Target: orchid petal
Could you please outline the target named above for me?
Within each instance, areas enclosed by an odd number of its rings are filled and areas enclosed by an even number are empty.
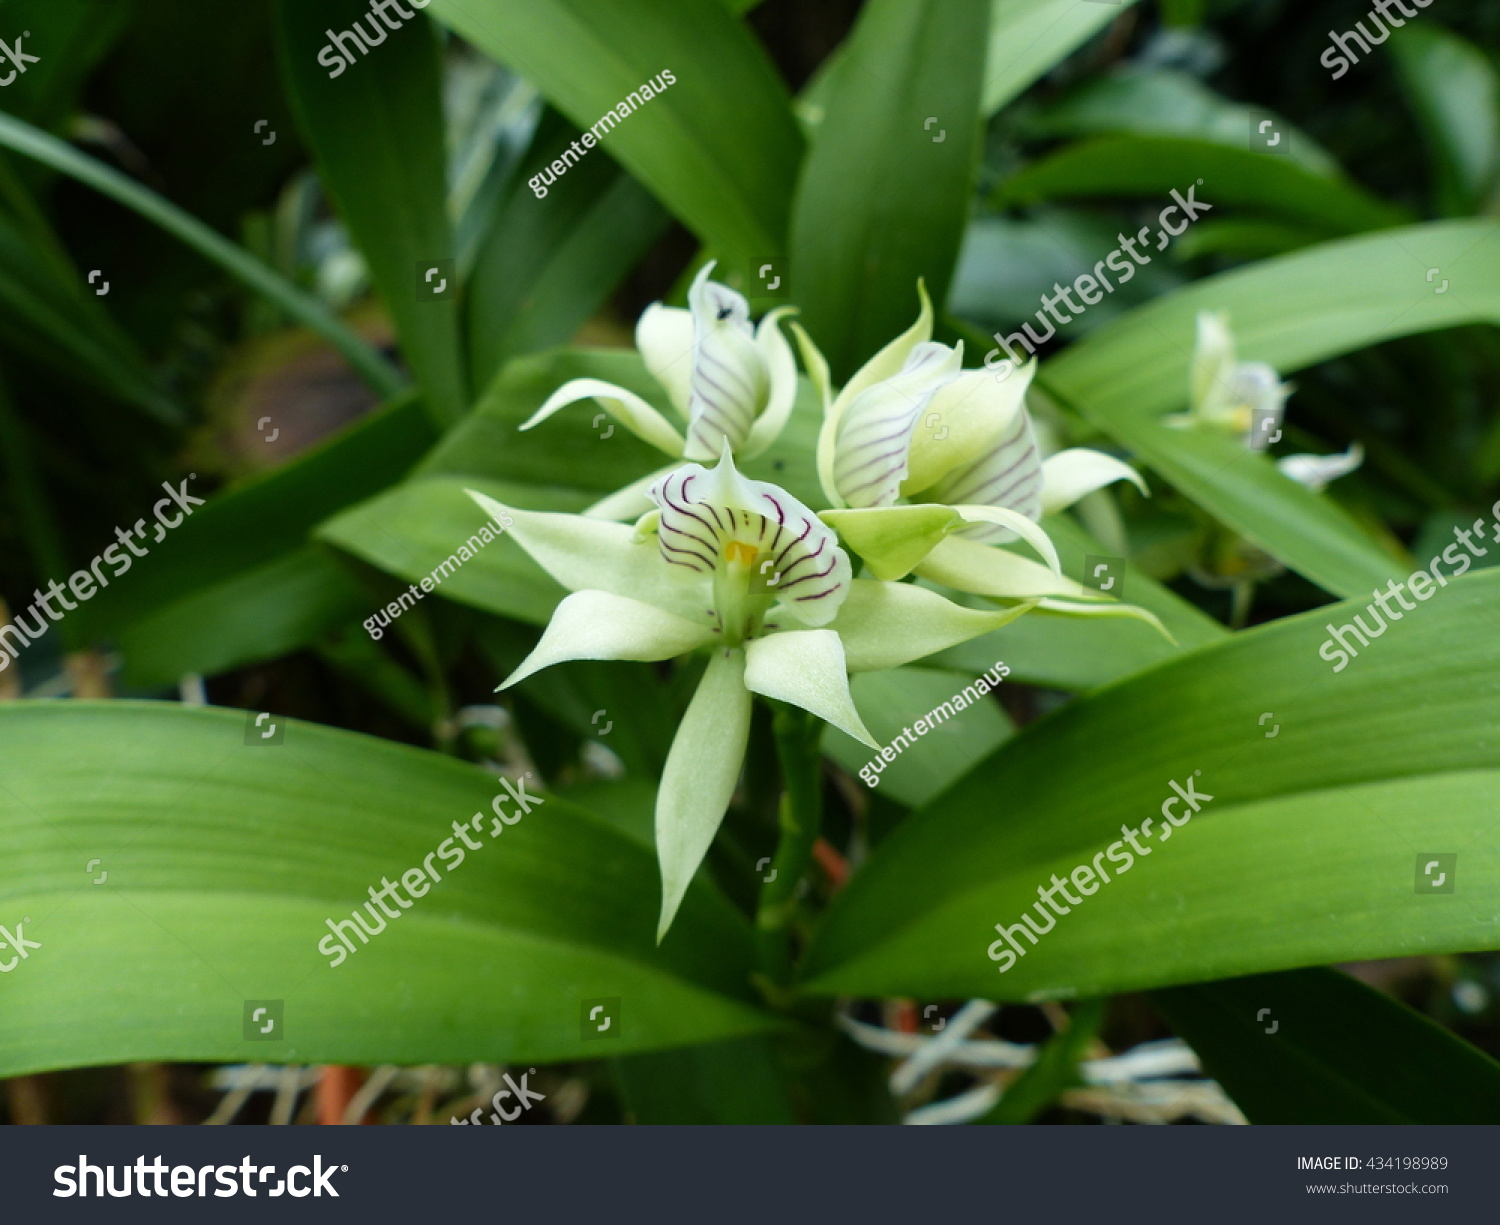
[[[920,306],[918,319],[911,328],[878,351],[847,383],[835,401],[832,412],[835,425],[848,405],[864,391],[899,374],[907,365],[911,353],[918,345],[931,341],[933,318],[932,306],[923,280],[918,280]]]
[[[745,684],[751,691],[801,707],[873,749],[880,747],[867,730],[853,702],[849,686],[845,653],[838,633],[825,629],[778,633],[747,643]]]
[[[1138,606],[1114,601],[1098,603],[1078,604],[1063,600],[1045,598],[1037,604],[1037,614],[1054,614],[1085,617],[1124,617],[1142,621],[1156,629],[1161,635],[1174,645],[1178,645],[1175,638],[1152,612]]]
[[[1013,531],[1027,543],[1032,545],[1055,573],[1061,574],[1061,566],[1055,547],[1046,533],[1038,524],[1026,516],[1015,511],[992,506],[959,505],[954,507],[966,521],[992,523]]]
[[[1112,456],[1088,448],[1073,448],[1048,457],[1042,464],[1043,484],[1041,495],[1042,511],[1044,516],[1064,509],[1088,494],[1119,480],[1131,480],[1144,495],[1149,496],[1149,490],[1143,478],[1133,468]]]
[[[694,330],[687,445],[682,453],[685,459],[698,461],[715,459],[727,439],[732,449],[742,446],[769,395],[769,375],[749,321],[749,307],[744,297],[730,288],[707,279],[715,264],[711,261],[697,274],[688,295]]]
[[[693,314],[685,309],[653,303],[643,313],[638,321],[635,332],[636,347],[648,371],[667,392],[671,403],[685,421],[688,417],[693,363]]]
[[[915,497],[952,472],[971,467],[975,458],[992,453],[1015,429],[1015,418],[1024,411],[1025,395],[1038,367],[1032,361],[1002,382],[983,371],[966,371],[938,390],[927,406],[923,428],[915,433],[909,455],[909,470],[902,486],[902,494]],[[967,496],[952,500],[973,501],[981,500]]]
[[[1098,593],[1041,564],[1004,549],[955,536],[939,543],[915,570],[921,577],[956,590],[998,599],[1013,600],[1061,596],[1084,600]]]
[[[1041,455],[1029,415],[1023,408],[1015,417],[1002,439],[990,450],[970,465],[953,471],[922,494],[923,500],[954,504],[984,505],[1015,512],[1032,521],[1040,521],[1043,478]],[[1017,534],[998,526],[986,525],[964,530],[965,537],[984,542],[1005,543],[1015,539]]]
[[[810,380],[818,394],[823,414],[816,446],[816,467],[824,495],[834,508],[843,508],[846,504],[839,495],[834,483],[833,470],[836,435],[836,419],[833,412],[834,401],[829,370],[826,360],[805,330],[794,321],[790,326],[798,343],[799,350]]]
[[[964,608],[927,589],[909,584],[856,580],[832,628],[841,638],[849,672],[875,671],[898,667],[967,641],[1014,621],[1030,609],[1029,603],[1005,609],[979,610]]]
[[[1277,467],[1288,478],[1316,492],[1323,490],[1330,482],[1356,470],[1363,463],[1364,453],[1361,443],[1355,442],[1346,453],[1324,456],[1299,454],[1286,456],[1276,461]]]
[[[613,417],[639,438],[672,456],[682,456],[685,446],[684,439],[659,411],[633,392],[605,381],[591,378],[572,379],[559,387],[519,429],[528,430],[569,404],[592,397]]]
[[[1216,396],[1222,394],[1218,389],[1226,386],[1236,363],[1235,347],[1226,313],[1203,311],[1197,316],[1196,341],[1191,367],[1191,394],[1193,412],[1199,414],[1207,413]]]
[[[852,507],[889,506],[896,501],[907,472],[913,433],[935,393],[959,373],[962,362],[962,344],[953,349],[934,342],[923,342],[912,349],[903,370],[865,390],[847,403],[838,421],[832,475],[842,499]]]
[[[656,941],[663,939],[731,801],[748,744],[752,699],[744,683],[746,664],[743,650],[716,650],[671,744],[660,782],[656,808],[656,842],[664,894]]]
[[[905,577],[953,530],[964,522],[954,508],[933,504],[835,510],[821,512],[820,517],[838,532],[846,545],[866,562],[872,575],[881,581],[895,581]]]
[[[664,564],[655,546],[639,539],[630,525],[570,514],[529,511],[506,507],[483,493],[467,490],[476,503],[493,516],[509,515],[513,523],[506,532],[555,580],[570,591],[599,590],[647,603],[689,620],[706,619],[709,602],[708,585],[699,577]]]
[[[769,377],[769,398],[763,411],[753,424],[745,441],[739,449],[743,459],[753,459],[772,445],[780,435],[791,415],[797,392],[797,367],[791,348],[780,329],[780,319],[796,310],[792,307],[780,307],[767,314],[758,326],[755,339]]]
[[[538,645],[498,688],[504,690],[547,666],[570,660],[627,660],[653,662],[686,654],[713,640],[713,630],[701,622],[688,621],[644,602],[594,590],[585,590],[569,595],[558,605]]]

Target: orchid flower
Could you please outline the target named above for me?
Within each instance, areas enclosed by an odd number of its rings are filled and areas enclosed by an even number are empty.
[[[1076,447],[1043,460],[1024,399],[1036,368],[1032,363],[1004,380],[982,370],[962,370],[963,344],[951,348],[931,340],[933,312],[925,287],[919,284],[920,314],[912,328],[885,346],[834,396],[826,362],[804,330],[793,324],[807,369],[823,400],[824,417],[818,441],[817,468],[823,491],[834,508],[821,515],[881,580],[896,580],[910,573],[957,590],[998,599],[1037,599],[1041,610],[1077,614],[1150,616],[1118,602],[1084,603],[1098,594],[1063,576],[1057,553],[1039,520],[1116,480],[1127,479],[1147,491],[1134,469],[1101,452]],[[1045,567],[995,545],[1023,539],[1046,561]]]
[[[706,649],[710,660],[668,754],[656,802],[656,840],[664,892],[657,940],[665,934],[732,798],[747,746],[753,693],[796,705],[877,749],[850,696],[848,672],[895,668],[1007,624],[1031,606],[976,612],[913,585],[853,579],[850,559],[828,527],[808,508],[775,485],[747,479],[736,470],[727,437],[714,469],[687,462],[659,479],[648,490],[655,509],[634,526],[596,518],[503,507],[483,494],[469,491],[482,508],[511,516],[510,536],[570,594],[560,602],[537,647],[499,688],[504,689],[554,663],[585,659],[659,661]]]
[[[520,428],[527,431],[569,404],[591,398],[628,430],[675,459],[712,461],[725,443],[743,459],[753,459],[774,443],[790,417],[797,389],[796,363],[778,322],[795,308],[781,306],[766,315],[757,328],[750,325],[748,301],[739,293],[708,278],[716,265],[712,260],[698,272],[688,293],[688,310],[652,303],[637,321],[636,346],[648,371],[664,389],[669,401],[687,425],[686,437],[658,410],[630,390],[597,378],[572,379],[556,390]],[[644,491],[663,473],[658,470],[584,513],[600,517],[632,517],[645,508]]]

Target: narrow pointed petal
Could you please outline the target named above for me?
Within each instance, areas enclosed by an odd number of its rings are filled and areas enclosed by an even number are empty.
[[[834,402],[829,368],[825,359],[816,345],[800,325],[793,321],[791,326],[810,380],[818,393],[823,414],[816,446],[816,466],[823,493],[833,507],[842,509],[846,504],[836,490],[833,474],[837,420],[833,411]]]
[[[880,745],[868,732],[853,702],[849,686],[845,652],[838,634],[830,630],[808,630],[774,634],[748,643],[746,650],[745,686],[755,693],[799,706],[877,751]]]
[[[954,507],[966,521],[995,524],[1013,532],[1036,550],[1056,574],[1061,574],[1061,566],[1055,547],[1046,533],[1035,521],[1015,511],[992,506],[959,505]]]
[[[1224,394],[1236,360],[1234,341],[1228,325],[1227,315],[1221,312],[1203,311],[1197,317],[1195,347],[1191,367],[1191,392],[1193,413],[1200,414],[1208,412],[1215,399]]]
[[[832,628],[842,640],[849,672],[874,671],[898,667],[954,646],[1014,621],[1030,609],[1030,603],[1006,609],[978,610],[964,608],[927,589],[910,584],[855,580],[850,594]]]
[[[1363,463],[1364,453],[1361,443],[1355,442],[1346,453],[1325,456],[1311,455],[1290,455],[1277,460],[1277,468],[1289,478],[1316,492],[1323,490],[1330,482],[1356,470]]]
[[[734,650],[715,652],[672,742],[659,787],[656,808],[656,841],[664,895],[656,941],[663,939],[730,803],[741,770],[748,741],[752,699],[744,684],[746,664],[744,651]]]
[[[701,269],[688,294],[694,329],[688,435],[683,457],[697,462],[717,458],[726,439],[733,450],[743,445],[769,394],[769,374],[750,325],[748,304],[742,295],[707,278],[715,265],[711,262]]]
[[[1029,415],[1023,408],[1016,416],[1000,442],[970,465],[955,470],[922,494],[923,499],[955,505],[966,504],[991,506],[1016,512],[1033,521],[1040,521],[1043,480],[1041,454]],[[965,537],[985,542],[1004,543],[1016,539],[1016,534],[999,526],[985,525],[965,530]]]
[[[713,640],[713,632],[705,623],[686,620],[646,603],[600,591],[586,590],[569,595],[560,603],[537,646],[521,664],[498,688],[506,689],[547,666],[570,660],[624,660],[654,662],[686,654]]]
[[[655,471],[609,495],[582,511],[583,516],[616,521],[633,522],[654,509],[649,493],[650,487],[677,466],[673,465]]]
[[[780,319],[796,311],[792,306],[775,309],[763,318],[756,332],[756,342],[769,377],[769,395],[767,405],[754,423],[740,451],[743,459],[753,459],[772,445],[780,435],[791,415],[797,392],[797,367],[791,348],[780,329]]]
[[[543,570],[569,591],[598,590],[651,604],[686,619],[707,621],[710,599],[706,583],[663,563],[654,544],[639,539],[630,525],[569,514],[529,511],[506,507],[484,494],[468,490],[475,502],[494,517],[504,513],[513,519],[507,532]]]
[[[1017,432],[1016,418],[1024,412],[1025,395],[1038,367],[1032,361],[1002,382],[986,371],[965,371],[937,391],[928,404],[922,427],[914,433],[909,458],[909,470],[901,488],[904,495],[920,500],[920,494],[949,474],[962,470],[1001,446]],[[957,500],[979,501],[973,496]]]
[[[864,560],[873,576],[881,581],[895,581],[905,577],[952,531],[964,522],[954,508],[933,504],[899,506],[821,511],[820,518],[839,533],[846,546]]]
[[[1000,599],[1013,600],[1064,597],[1086,600],[1098,596],[1096,592],[1043,565],[1002,548],[978,543],[961,537],[951,537],[938,544],[915,570],[919,576],[955,590]]]
[[[1055,614],[1085,617],[1123,617],[1141,621],[1151,626],[1174,645],[1178,645],[1175,638],[1152,612],[1134,605],[1116,602],[1080,604],[1058,599],[1047,598],[1040,601],[1037,606],[1037,614]]]
[[[520,428],[527,431],[567,405],[592,397],[607,413],[642,440],[675,457],[683,454],[685,444],[682,437],[660,412],[633,392],[602,380],[588,378],[572,379],[556,390],[538,410]]]
[[[685,421],[688,417],[693,363],[693,314],[685,309],[652,303],[638,320],[635,335],[636,347],[647,369],[667,392],[671,403]]]
[[[1130,480],[1144,495],[1149,496],[1149,490],[1143,478],[1133,468],[1112,456],[1088,448],[1073,448],[1053,455],[1043,461],[1042,514],[1046,516],[1066,508],[1088,494],[1119,480]]]
[[[867,389],[848,403],[838,421],[832,477],[843,500],[850,506],[863,507],[893,505],[907,474],[913,435],[936,392],[960,373],[963,347],[952,349],[933,341],[913,347],[902,371]]]

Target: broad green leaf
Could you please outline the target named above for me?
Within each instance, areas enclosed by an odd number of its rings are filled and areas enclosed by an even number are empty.
[[[429,411],[440,424],[458,421],[468,406],[465,371],[460,353],[458,286],[452,229],[446,207],[447,177],[438,54],[429,22],[421,15],[384,36],[370,63],[362,59],[333,75],[317,58],[329,41],[328,30],[344,31],[369,8],[359,0],[279,0],[277,11],[282,66],[302,132],[316,159],[320,177],[364,257],[400,337],[402,351],[422,387]],[[436,287],[447,283],[439,298]]]
[[[132,566],[128,582],[112,585],[86,606],[95,634],[107,635],[138,619],[161,611],[168,605],[293,552],[305,544],[312,528],[333,512],[372,495],[400,479],[433,440],[432,428],[414,395],[406,395],[272,472],[233,486],[208,500]],[[191,479],[185,485],[187,494],[203,496]]]
[[[1171,193],[1195,187],[1195,199],[1218,210],[1227,207],[1252,210],[1274,218],[1317,228],[1329,237],[1396,226],[1411,220],[1406,213],[1376,198],[1342,176],[1319,174],[1288,158],[1204,140],[1169,136],[1107,136],[1070,145],[1008,178],[998,192],[1002,205],[1091,197],[1142,197],[1167,207],[1173,203]]]
[[[40,62],[27,64],[26,71],[5,87],[5,109],[39,127],[53,129],[68,118],[86,79],[123,30],[132,15],[128,4],[99,5],[55,0],[6,0],[4,11],[7,29],[25,33],[23,53],[36,56]]]
[[[805,973],[811,990],[824,993],[1008,1000],[1090,996],[1334,962],[1500,947],[1500,852],[1493,837],[1493,810],[1500,783],[1500,690],[1494,683],[1500,572],[1486,571],[1451,580],[1336,672],[1320,655],[1327,625],[1344,626],[1356,611],[1374,623],[1363,604],[1334,606],[1243,633],[1069,704],[1016,737],[883,842],[833,903],[809,951]],[[989,954],[1000,924],[1015,925],[1055,874],[1070,877],[1079,865],[1103,868],[1112,878],[1063,915],[1004,974]],[[1424,892],[1416,882],[1431,854],[1457,854],[1454,893]],[[1172,781],[1206,799],[1195,817],[1179,802],[1171,814],[1192,819],[1160,840],[1163,803],[1175,799]],[[1125,866],[1123,828],[1135,829],[1149,855]]]
[[[293,318],[328,340],[370,386],[383,395],[396,394],[407,382],[396,369],[318,301],[271,270],[265,264],[156,193],[58,139],[0,111],[0,145],[65,174],[111,198],[165,230],[269,300]]]
[[[444,756],[272,715],[282,743],[254,744],[251,713],[151,703],[7,703],[0,711],[0,826],[7,851],[0,872],[8,928],[24,919],[26,937],[41,944],[8,979],[0,1033],[0,1075],[140,1060],[449,1063],[580,1059],[726,1040],[775,1024],[755,1007],[748,977],[753,955],[747,924],[702,883],[690,889],[678,928],[655,947],[656,871],[650,852],[556,796],[521,814],[491,774]],[[416,879],[426,860],[440,879],[420,898],[335,965],[329,921],[344,919],[386,880]],[[244,1039],[248,1000],[282,1000],[285,1039],[273,1047]],[[617,1026],[609,1040],[585,1040],[583,1001],[618,999]],[[462,822],[479,846],[454,864],[455,826]],[[108,878],[94,887],[81,871],[95,857]],[[497,795],[511,825],[501,826],[491,811]],[[432,856],[447,839],[448,858]]]
[[[531,79],[555,106],[583,130],[624,102],[627,112],[618,124],[601,130],[601,147],[710,247],[743,260],[784,251],[788,209],[802,144],[785,87],[755,36],[718,0],[682,0],[669,6],[653,0],[535,0],[477,5],[467,0],[435,0],[428,11],[485,52]],[[643,99],[639,89],[667,70],[676,78],[658,95]]]
[[[1120,442],[1193,501],[1315,583],[1338,595],[1353,595],[1400,575],[1400,570],[1339,507],[1278,474],[1268,456],[1248,451],[1233,440],[1164,426],[1160,418],[1186,405],[1196,315],[1202,310],[1227,310],[1242,360],[1267,361],[1285,376],[1316,363],[1396,337],[1478,322],[1500,322],[1500,233],[1491,221],[1425,224],[1327,244],[1200,281],[1089,336],[1046,365],[1038,381]],[[1288,410],[1296,420],[1295,395]]]
[[[1153,1002],[1200,1057],[1206,1071],[1222,1085],[1253,1124],[1475,1124],[1500,1122],[1500,1064],[1408,1007],[1342,973],[1327,969],[1306,969],[1170,989],[1152,994]]]
[[[125,662],[124,673],[128,682],[143,687],[169,685],[188,672],[209,675],[280,656],[311,644],[330,630],[365,615],[373,601],[332,557],[308,546],[198,588],[129,623],[119,633],[119,646]]]
[[[1088,4],[1073,0],[993,0],[981,105],[984,116],[993,115],[1066,57],[1134,5],[1135,0],[1127,0],[1122,4]]]
[[[994,700],[982,700],[966,707],[922,735],[912,734],[912,724],[971,685],[977,677],[1002,659],[992,655],[973,673],[912,666],[881,672],[860,673],[851,678],[851,693],[866,727],[882,745],[892,747],[897,756],[876,777],[880,794],[911,808],[925,804],[980,762],[1013,734],[1011,722]],[[824,752],[855,777],[878,753],[831,726],[823,735]],[[909,748],[892,744],[904,729],[911,737]]]
[[[976,166],[987,0],[870,0],[861,13],[824,100],[826,107],[798,184],[790,237],[792,298],[840,384],[882,346],[908,328],[917,312],[917,280],[924,278],[934,299],[944,301],[967,218]]]
[[[1261,123],[1270,120],[1280,138],[1272,156],[1319,176],[1333,178],[1339,173],[1336,161],[1304,132],[1272,113],[1232,102],[1184,71],[1128,66],[1109,74],[1089,79],[1075,89],[1023,117],[1021,128],[1027,135],[1043,137],[1086,136],[1126,133],[1142,136],[1173,136],[1249,150]]]
[[[551,112],[543,122],[534,149],[519,171],[517,185],[498,212],[480,251],[467,291],[466,318],[473,385],[485,388],[508,358],[568,343],[665,229],[667,216],[645,191],[608,158],[587,159],[549,188],[536,176],[580,133]],[[537,182],[539,197],[527,182]]]
[[[1401,85],[1425,135],[1427,152],[1433,163],[1437,197],[1441,210],[1450,216],[1476,212],[1495,186],[1500,167],[1500,83],[1494,66],[1479,47],[1433,24],[1413,24],[1397,32],[1389,42]]]

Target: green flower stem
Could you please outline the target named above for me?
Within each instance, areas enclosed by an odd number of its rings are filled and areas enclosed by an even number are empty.
[[[798,904],[798,888],[811,864],[813,848],[821,829],[821,752],[822,720],[799,708],[777,703],[773,725],[783,786],[779,810],[780,838],[771,866],[775,873],[762,886],[756,921],[764,969],[776,984],[790,982],[792,961],[789,930]]]

